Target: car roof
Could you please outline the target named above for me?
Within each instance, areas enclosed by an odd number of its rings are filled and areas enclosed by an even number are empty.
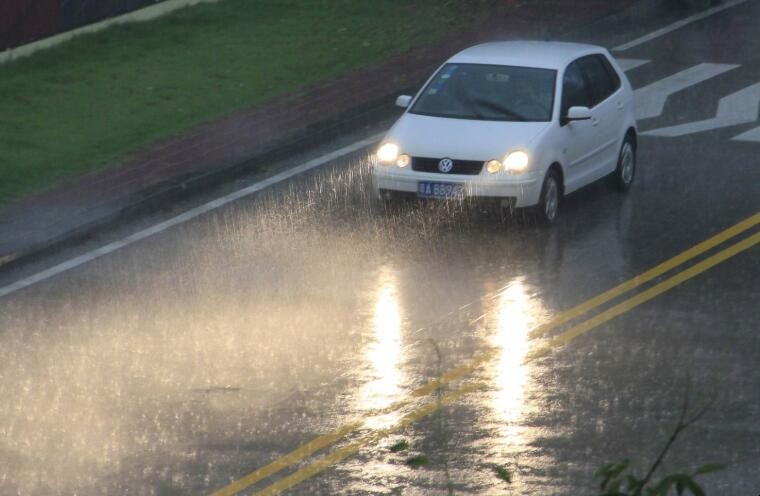
[[[574,60],[585,55],[605,52],[604,48],[597,46],[585,44],[562,42],[532,41],[506,41],[502,42],[491,42],[477,45],[466,49],[449,58],[448,63],[470,63],[520,66],[561,70]]]

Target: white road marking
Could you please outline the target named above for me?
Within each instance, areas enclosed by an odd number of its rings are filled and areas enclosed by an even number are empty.
[[[381,139],[384,134],[379,134],[354,143],[304,163],[296,167],[280,173],[190,210],[150,227],[86,253],[8,285],[0,288],[0,298],[42,281],[77,267],[110,253],[200,216],[211,211],[262,190],[297,175],[325,164],[331,161],[357,151],[374,143]]]
[[[668,96],[740,66],[732,64],[719,64],[703,63],[690,68],[650,84],[634,91],[634,98],[636,105],[636,118],[640,120],[657,117],[662,114]]]
[[[693,22],[704,19],[722,11],[746,2],[746,0],[733,0],[723,4],[706,10],[675,22],[667,26],[631,41],[613,48],[613,51],[624,51],[640,45],[665,35]]]
[[[733,140],[738,141],[745,141],[760,142],[760,127],[757,127],[739,135],[731,139]]]
[[[640,134],[655,136],[674,137],[753,122],[757,120],[760,113],[760,82],[741,90],[720,100],[716,116],[709,119],[646,131]]]
[[[634,59],[616,58],[617,61],[623,70],[623,71],[627,72],[632,70],[638,67],[649,63],[651,60],[639,59]]]

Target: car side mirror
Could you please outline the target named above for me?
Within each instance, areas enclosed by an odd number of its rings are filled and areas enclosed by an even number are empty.
[[[578,106],[574,106],[569,108],[567,115],[561,118],[561,124],[564,125],[570,122],[576,121],[587,120],[591,120],[591,112],[588,107]]]
[[[410,104],[412,100],[412,96],[406,95],[401,95],[397,97],[395,104],[398,107],[406,109]]]

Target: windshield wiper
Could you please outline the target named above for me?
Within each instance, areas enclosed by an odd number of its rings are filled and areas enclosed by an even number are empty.
[[[470,102],[476,105],[481,105],[506,115],[513,119],[517,121],[528,121],[527,117],[495,103],[491,101],[487,100],[470,100]],[[485,116],[479,115],[480,118],[484,118]]]

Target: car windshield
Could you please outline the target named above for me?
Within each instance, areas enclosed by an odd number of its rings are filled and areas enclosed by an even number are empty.
[[[451,63],[443,66],[424,89],[410,111],[415,114],[443,117],[480,120],[507,121],[550,121],[552,116],[556,75],[555,70],[499,65],[467,64],[455,64]]]

